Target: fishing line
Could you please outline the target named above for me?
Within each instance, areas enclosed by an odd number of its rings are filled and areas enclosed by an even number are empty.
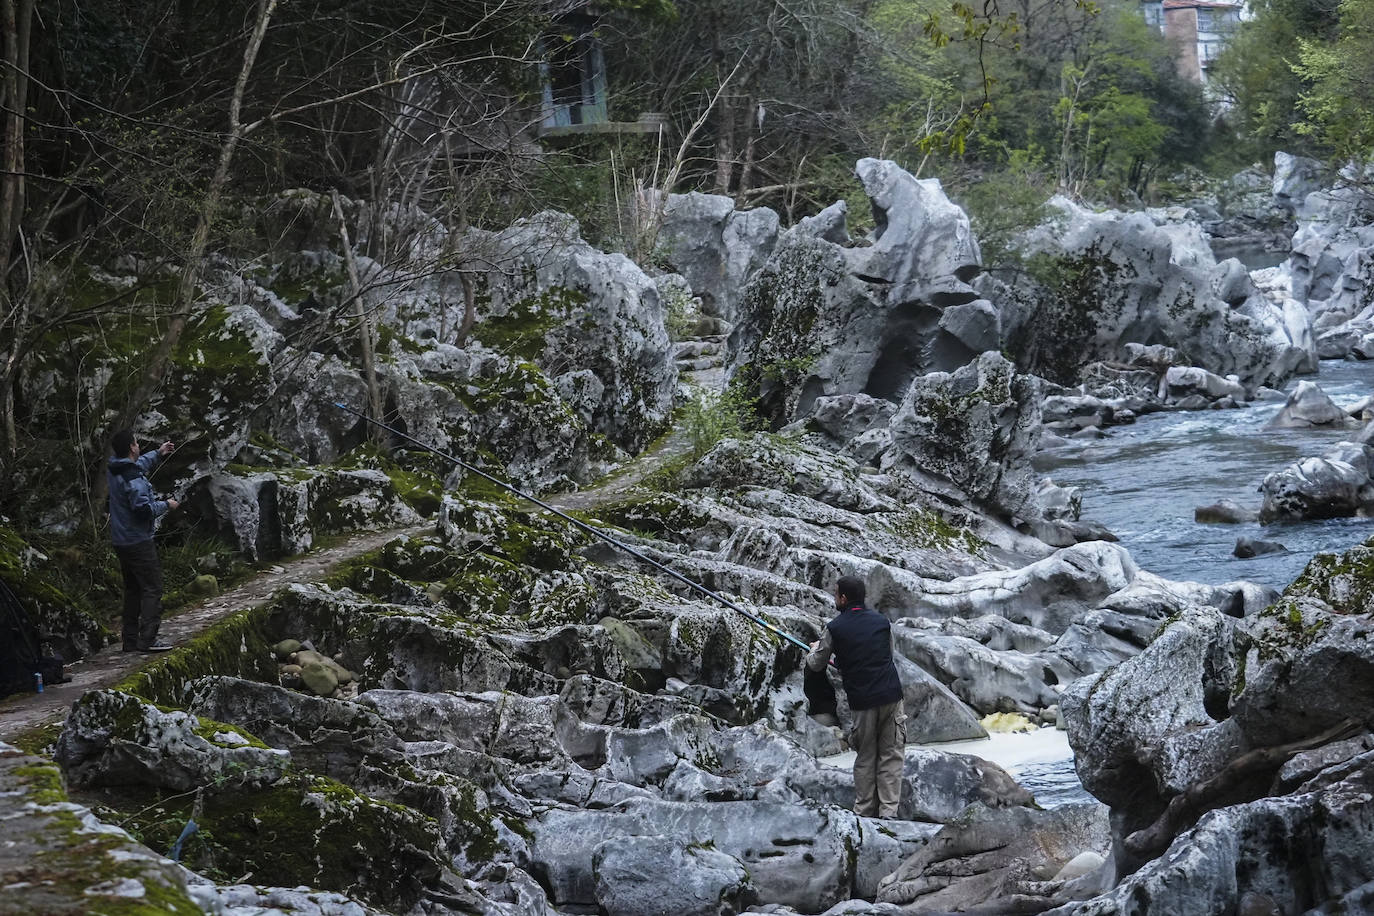
[[[405,433],[375,419],[342,403],[332,402],[335,406],[402,439],[407,440],[522,499],[531,502],[552,513],[581,530],[603,541],[664,573],[695,591],[719,603],[773,634],[809,652],[810,644],[786,632],[714,591],[683,575],[601,530],[582,521],[490,474],[458,458],[438,450]]]

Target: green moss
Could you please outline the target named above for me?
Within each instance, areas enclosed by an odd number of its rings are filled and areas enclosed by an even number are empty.
[[[130,844],[120,835],[90,831],[72,811],[52,807],[69,801],[58,766],[46,760],[33,759],[4,769],[7,790],[18,791],[24,803],[42,807],[38,810],[28,809],[14,831],[5,834],[29,845],[32,851],[22,862],[14,863],[7,876],[17,882],[0,894],[0,909],[7,913],[96,914],[115,916],[158,916],[162,914],[197,914],[201,912],[162,868],[124,855]],[[90,889],[114,884],[127,879],[138,880],[145,892],[142,898],[91,893]]]
[[[125,816],[127,830],[154,849],[168,849],[193,813],[200,828],[183,846],[183,862],[209,876],[228,881],[250,872],[257,884],[286,886],[305,885],[355,895],[377,906],[406,908],[414,904],[437,879],[442,868],[434,854],[444,846],[435,820],[408,807],[364,796],[333,779],[297,773],[263,789],[240,789],[224,793],[202,793],[198,800],[182,796],[132,792],[126,789],[108,796]]]
[[[750,338],[756,341],[749,352],[742,354],[732,383],[773,429],[789,421],[799,404],[801,393],[815,360],[820,356],[827,342],[812,332],[820,317],[818,305],[825,302],[825,290],[838,284],[847,271],[834,247],[815,239],[797,238],[779,246],[773,255],[775,265],[749,285],[739,312],[750,317]]]
[[[484,316],[474,328],[473,336],[492,349],[526,360],[534,360],[544,352],[547,334],[575,314],[587,302],[587,296],[580,291],[555,286],[537,294],[518,301],[509,306],[503,315]]]
[[[922,549],[955,550],[978,556],[987,545],[985,541],[968,529],[952,523],[936,512],[925,509],[911,509],[887,520],[886,526],[892,534]]]
[[[62,726],[61,721],[53,721],[29,728],[8,739],[8,743],[27,753],[35,756],[50,757],[52,748],[61,732]]]
[[[1129,264],[1122,264],[1096,243],[1076,255],[1055,257],[1041,254],[1027,260],[1028,273],[1042,288],[1033,301],[1034,312],[1024,325],[1026,332],[1018,335],[1012,345],[1017,365],[1061,384],[1075,384],[1083,361],[1108,355],[1096,353],[1095,337],[1100,326],[1111,323],[1126,305],[1129,284],[1137,279]]]
[[[186,685],[201,677],[211,675],[231,675],[272,682],[277,679],[277,665],[270,647],[281,638],[269,632],[268,622],[273,610],[267,605],[260,605],[229,616],[211,626],[208,630],[146,664],[114,687],[150,701],[175,705],[180,704]]]
[[[198,717],[198,722],[193,731],[198,736],[213,744],[220,745],[226,744],[216,736],[223,733],[235,734],[247,742],[241,745],[235,744],[231,746],[253,747],[267,750],[269,746],[250,733],[234,725],[203,717]]]
[[[1312,558],[1299,576],[1284,592],[1284,599],[1310,598],[1323,602],[1335,612],[1345,614],[1368,613],[1374,606],[1374,537],[1341,555],[1330,553],[1319,553]]]

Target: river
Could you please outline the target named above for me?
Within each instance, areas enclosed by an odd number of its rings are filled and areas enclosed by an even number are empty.
[[[1238,410],[1177,412],[1148,415],[1133,424],[1109,429],[1105,438],[1038,455],[1036,469],[1059,484],[1081,487],[1083,516],[1107,525],[1142,568],[1167,578],[1216,584],[1243,579],[1282,589],[1300,573],[1312,555],[1321,551],[1344,551],[1374,534],[1374,519],[1342,519],[1275,524],[1211,525],[1194,522],[1194,508],[1228,498],[1256,510],[1262,501],[1257,489],[1265,476],[1303,457],[1322,455],[1333,443],[1352,437],[1358,430],[1269,430],[1264,427],[1283,405],[1275,400]],[[1342,407],[1374,392],[1374,362],[1323,361],[1315,381]],[[1242,560],[1232,556],[1237,537],[1244,535],[1281,542],[1290,552]]]
[[[1276,524],[1211,525],[1194,522],[1194,509],[1226,497],[1256,510],[1262,501],[1257,489],[1264,476],[1306,456],[1321,455],[1333,444],[1359,431],[1271,430],[1264,428],[1284,403],[1273,400],[1237,410],[1160,413],[1143,417],[1134,424],[1109,429],[1108,436],[1038,456],[1036,469],[1059,484],[1081,487],[1083,515],[1107,525],[1143,569],[1174,579],[1218,584],[1243,578],[1282,589],[1298,575],[1312,555],[1321,551],[1345,551],[1374,533],[1374,519],[1343,519]],[[933,746],[941,749],[976,754],[1000,763],[1047,808],[1091,799],[1078,782],[1065,734],[1048,728],[1026,735],[998,735],[989,740]],[[1374,362],[1365,363],[1323,360],[1316,381],[1342,407],[1374,392]],[[1244,560],[1233,557],[1234,541],[1242,535],[1282,542],[1290,552]]]

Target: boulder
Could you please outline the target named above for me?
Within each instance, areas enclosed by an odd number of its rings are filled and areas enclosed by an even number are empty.
[[[1282,470],[1267,475],[1261,485],[1264,500],[1259,520],[1264,523],[1287,519],[1314,519],[1344,517],[1362,514],[1374,507],[1374,484],[1370,477],[1370,448],[1359,444],[1352,454],[1340,449],[1320,458],[1305,458]],[[1352,462],[1346,458],[1354,458],[1358,464]]]
[[[465,243],[490,253],[486,261],[495,266],[479,281],[487,299],[473,334],[478,339],[497,346],[512,335],[522,335],[515,347],[526,347],[538,366],[561,370],[591,370],[602,393],[588,420],[588,426],[624,448],[635,452],[658,433],[671,411],[677,375],[665,322],[665,312],[653,281],[625,255],[602,253],[581,239],[576,221],[566,215],[545,211],[494,234],[470,229]],[[527,338],[531,327],[547,329],[535,339]]]
[[[602,841],[593,848],[591,865],[595,883],[596,903],[607,916],[733,916],[754,902],[755,896],[748,871],[738,859],[716,849],[711,841],[688,844],[669,836],[621,836]]]
[[[1176,367],[1167,368],[1162,385],[1165,398],[1184,397],[1195,394],[1200,394],[1212,400],[1230,397],[1237,401],[1247,400],[1247,393],[1245,387],[1237,381],[1219,376],[1197,367]]]
[[[86,692],[74,705],[59,736],[54,756],[70,784],[79,787],[138,785],[184,791],[213,785],[223,789],[269,786],[284,775],[291,759],[287,751],[270,748],[229,726],[201,719],[182,711],[164,711],[131,695],[113,689]]]
[[[979,250],[966,214],[946,198],[937,180],[916,180],[893,163],[865,158],[856,168],[873,205],[877,225],[871,245],[845,247],[844,208],[838,205],[782,234],[766,266],[746,286],[730,341],[732,379],[758,400],[763,414],[775,428],[809,415],[818,397],[861,393],[899,403],[914,377],[933,371],[954,371],[988,348],[998,349],[1002,332],[999,312],[965,282],[978,272]]]
[[[1089,804],[1065,806],[1045,811],[1019,807],[995,810],[980,806],[971,807],[962,817],[944,827],[933,840],[880,883],[877,901],[903,905],[904,913],[936,913],[976,911],[985,904],[989,913],[1006,898],[1041,897],[1038,909],[1023,908],[1017,912],[1038,912],[1064,900],[1053,895],[1062,890],[1062,884],[1045,885],[1070,862],[1085,852],[1104,854],[1110,849],[1105,806]]]
[[[1286,209],[1294,210],[1305,201],[1308,195],[1320,189],[1327,168],[1317,160],[1301,156],[1297,156],[1278,150],[1274,156],[1274,168],[1271,188],[1275,202]]]
[[[1262,555],[1287,552],[1288,548],[1281,543],[1246,537],[1240,537],[1237,541],[1232,554],[1238,558],[1247,559]]]
[[[714,850],[740,862],[747,869],[759,899],[792,906],[803,912],[818,913],[840,902],[873,895],[880,879],[926,842],[931,826],[865,819],[837,808],[749,801],[706,803],[680,803],[632,798],[613,808],[601,810],[551,808],[526,824],[534,836],[530,849],[531,871],[542,876],[554,904],[561,908],[597,906],[597,883],[593,857],[586,852],[601,843],[623,837],[667,837],[683,846],[712,844]]]
[[[1178,232],[1157,226],[1146,214],[1109,211],[1098,214],[1060,197],[1050,201],[1056,218],[1027,235],[1026,247],[1050,259],[1054,266],[1040,274],[1040,283],[1024,284],[1005,293],[1022,317],[1022,325],[1010,328],[1004,304],[1003,323],[1019,366],[1062,384],[1072,384],[1087,363],[1114,359],[1128,343],[1164,344],[1190,354],[1196,366],[1220,376],[1235,375],[1246,388],[1283,382],[1295,372],[1315,370],[1315,356],[1307,310],[1273,302],[1254,288],[1234,259],[1211,267],[1203,261],[1175,255],[1182,243]]]
[[[694,193],[670,194],[664,206],[659,242],[667,262],[690,283],[692,292],[701,298],[703,312],[733,323],[741,293],[752,276],[763,267],[776,244],[779,232],[779,217],[774,211],[764,208],[737,211],[733,197]]]
[[[1268,428],[1283,429],[1290,428],[1301,429],[1326,427],[1343,428],[1348,424],[1349,417],[1321,389],[1315,382],[1301,381],[1289,396],[1282,409],[1268,424]]]
[[[1040,428],[1038,383],[1033,377],[1016,374],[1015,367],[998,353],[988,352],[953,373],[936,372],[915,379],[890,423],[894,442],[894,460],[901,465],[949,480],[974,499],[1009,517],[1024,512],[1031,500],[1034,477],[1030,462],[1037,445]]]
[[[1257,521],[1260,515],[1256,510],[1246,509],[1230,499],[1223,499],[1213,504],[1196,508],[1194,513],[1196,522],[1206,524],[1242,524]]]

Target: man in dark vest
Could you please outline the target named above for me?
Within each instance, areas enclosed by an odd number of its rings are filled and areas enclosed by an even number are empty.
[[[115,433],[111,440],[113,455],[107,466],[111,536],[124,580],[124,600],[122,620],[122,651],[162,652],[172,648],[157,640],[161,620],[162,572],[153,539],[155,519],[178,506],[176,499],[161,500],[155,496],[146,475],[174,450],[173,442],[164,442],[156,452],[140,456],[140,447],[131,430],[125,429]]]
[[[890,623],[880,614],[864,606],[867,591],[862,580],[847,575],[838,580],[836,598],[837,616],[829,621],[805,662],[813,670],[823,670],[833,654],[853,717],[849,741],[857,756],[854,763],[855,811],[862,816],[896,817],[900,800],[905,740],[905,719],[902,688],[892,656]]]

